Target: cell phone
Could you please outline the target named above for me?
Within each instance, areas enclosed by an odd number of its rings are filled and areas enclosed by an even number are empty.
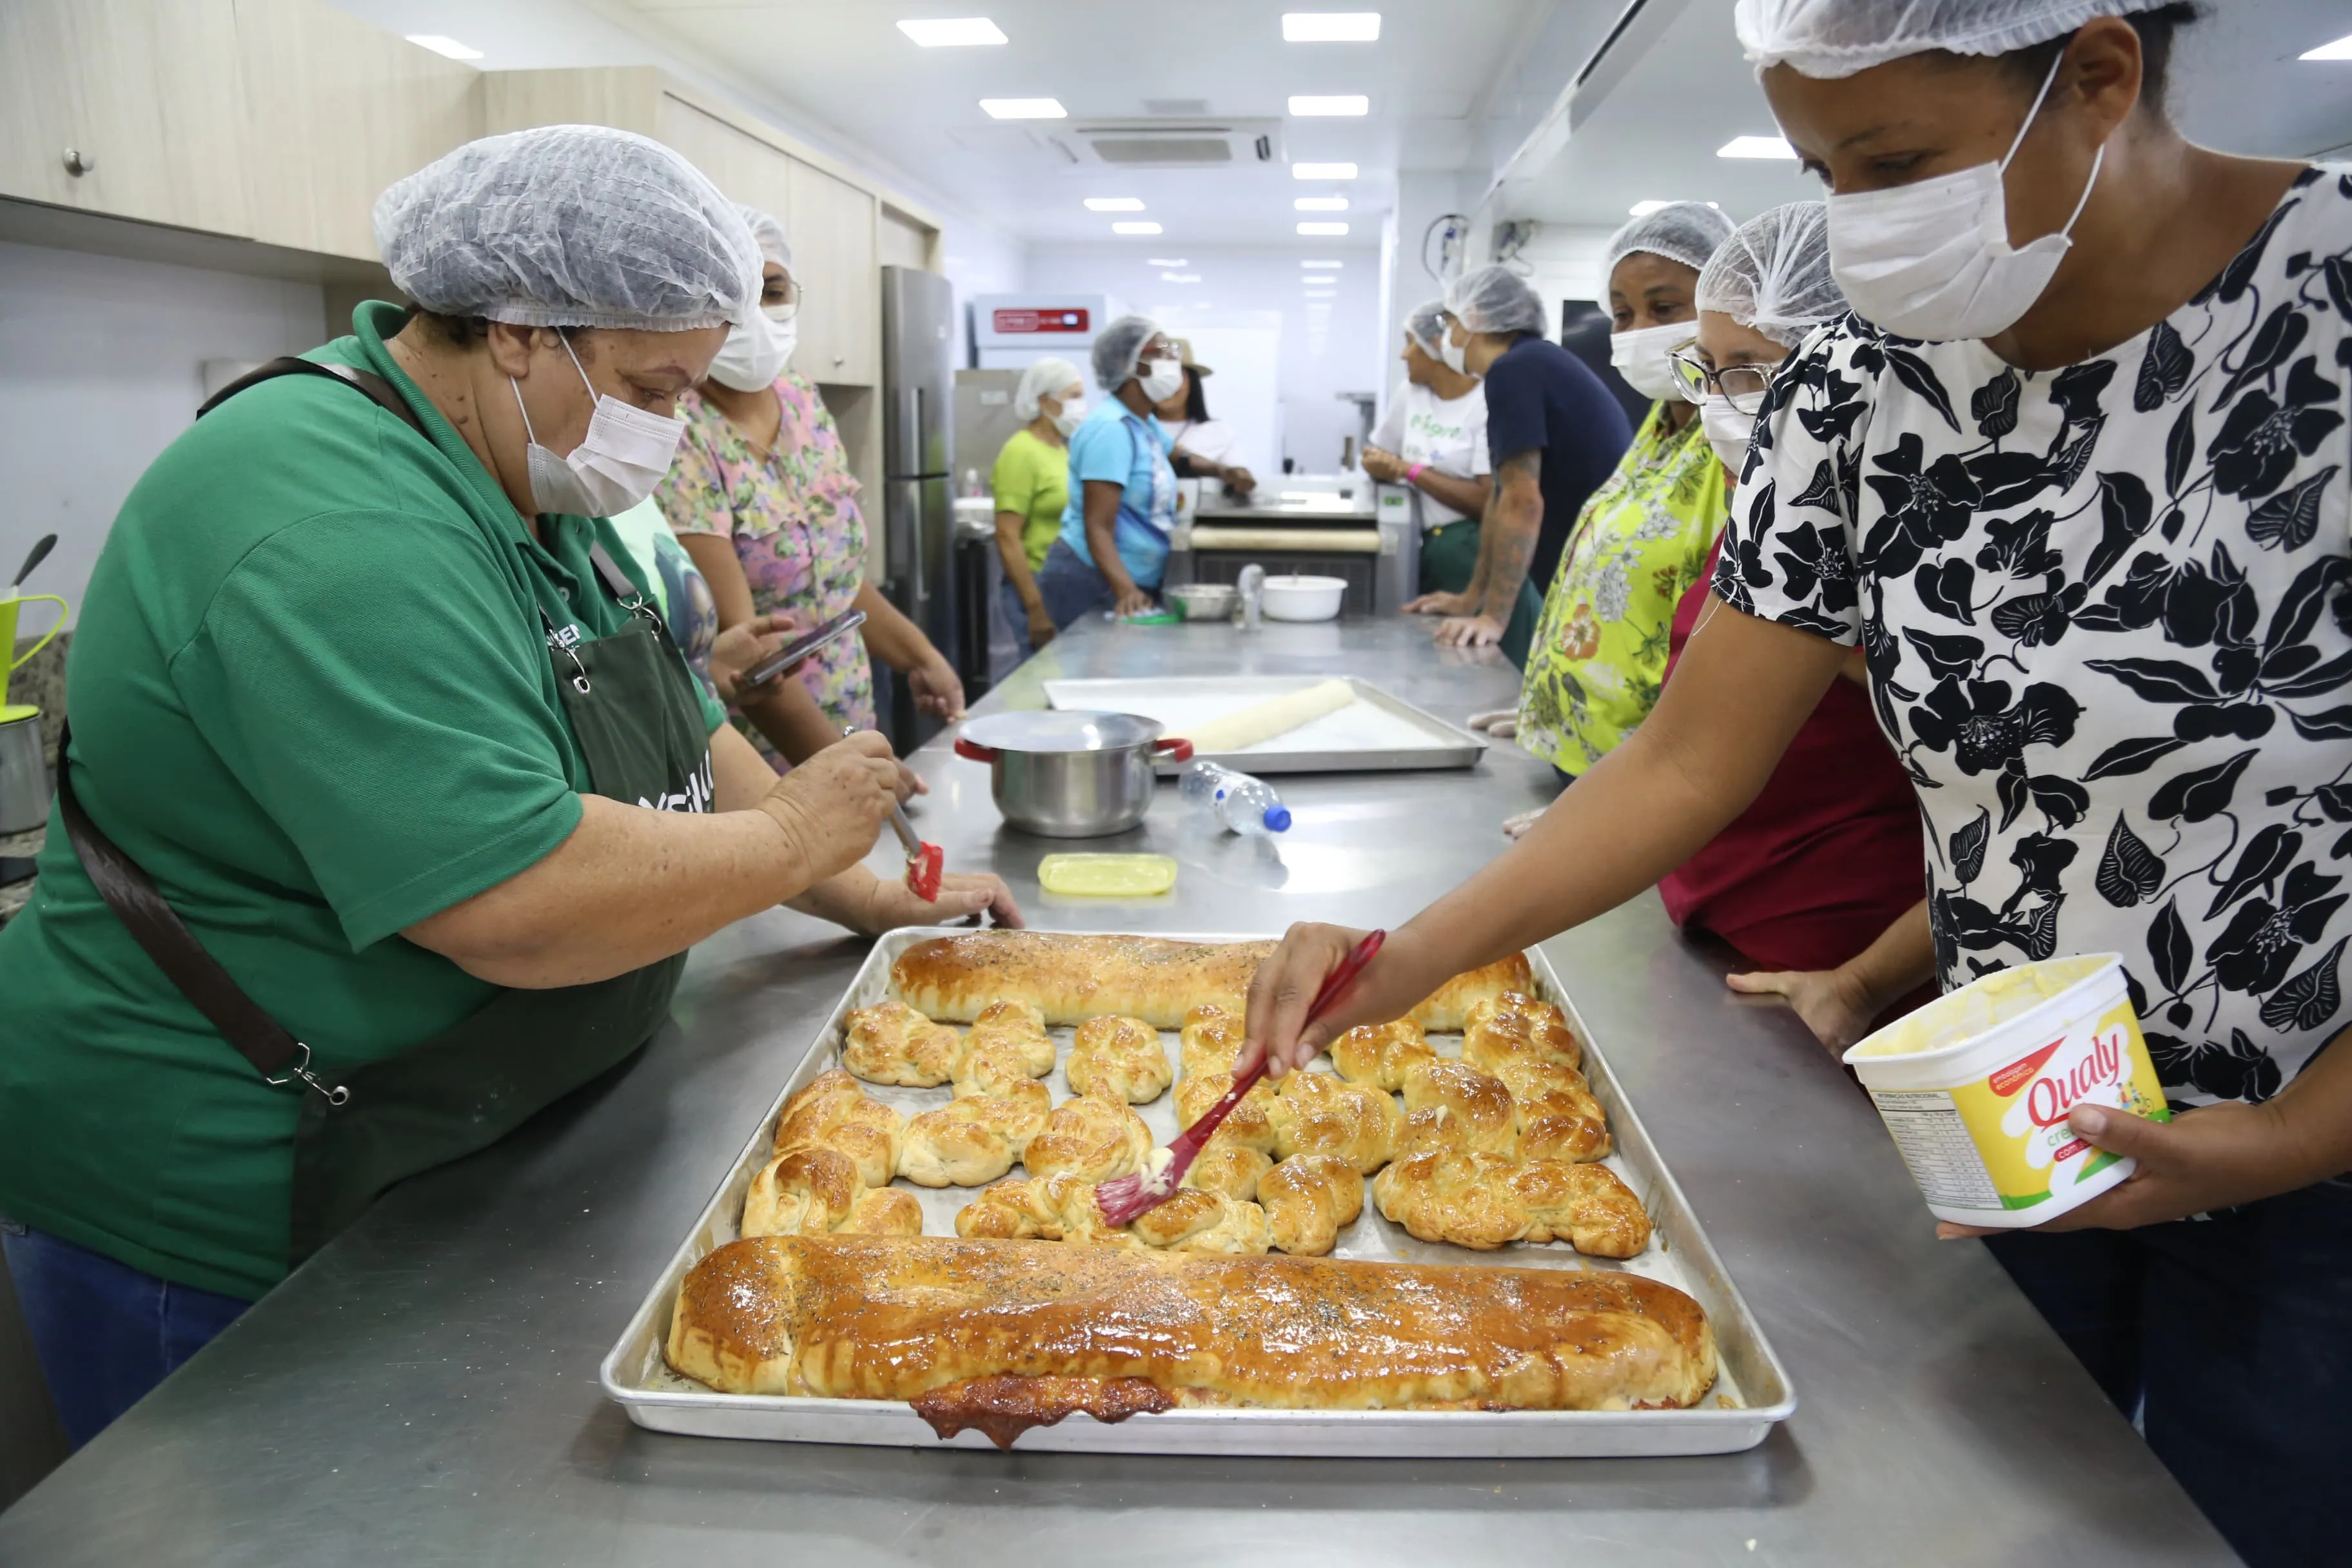
[[[798,637],[751,667],[740,679],[738,690],[745,690],[769,683],[819,649],[862,626],[868,617],[864,610],[853,609],[841,613]]]

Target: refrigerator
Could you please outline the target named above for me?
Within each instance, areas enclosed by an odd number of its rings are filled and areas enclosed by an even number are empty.
[[[884,457],[883,463],[884,595],[953,662],[961,663],[954,576],[955,541],[951,500],[954,467],[953,389],[955,331],[952,289],[945,277],[927,270],[888,265],[882,268]],[[918,720],[903,675],[877,670],[889,676],[887,731],[902,756],[940,727],[935,720]]]

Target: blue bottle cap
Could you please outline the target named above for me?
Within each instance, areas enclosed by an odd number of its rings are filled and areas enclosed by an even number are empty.
[[[1292,825],[1292,816],[1286,807],[1278,805],[1264,812],[1263,822],[1270,831],[1279,833],[1286,830]]]

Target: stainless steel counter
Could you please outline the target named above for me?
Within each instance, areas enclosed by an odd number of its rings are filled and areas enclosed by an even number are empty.
[[[636,1429],[597,1392],[595,1366],[856,965],[863,945],[785,912],[747,921],[698,949],[671,1025],[638,1058],[486,1153],[405,1185],[0,1521],[0,1563],[2210,1563],[2234,1559],[1978,1245],[1941,1243],[1871,1107],[1788,1013],[1739,1002],[1647,896],[1548,949],[1801,1391],[1799,1413],[1759,1449],[1725,1458],[1586,1461],[1242,1461],[831,1448],[663,1436]],[[1172,787],[1119,847],[1152,847],[1183,863],[1171,900],[1127,907],[1041,898],[1034,866],[1053,846],[1000,829],[982,769],[932,747],[918,762],[935,789],[918,815],[953,868],[993,867],[1014,882],[1038,922],[1076,928],[1272,931],[1298,917],[1395,924],[1503,847],[1496,820],[1548,795],[1546,770],[1504,745],[1474,772],[1280,780],[1298,825],[1276,846],[1202,837],[1179,823]],[[986,705],[1036,706],[1044,675],[1349,672],[1454,716],[1508,702],[1514,673],[1432,650],[1423,622],[1273,627],[1251,640],[1223,626],[1076,630],[1015,675]]]

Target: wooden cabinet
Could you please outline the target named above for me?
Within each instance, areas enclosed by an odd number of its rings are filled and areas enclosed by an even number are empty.
[[[791,235],[789,155],[781,149],[696,106],[666,92],[656,107],[656,137],[685,156],[731,200],[775,216]]]
[[[846,170],[751,116],[651,68],[632,67],[486,73],[486,130],[492,132],[561,122],[602,123],[645,133],[675,147],[730,198],[771,213],[782,221],[793,247],[795,274],[805,293],[793,367],[819,384],[871,387],[880,376],[879,203],[876,192],[845,176]],[[906,220],[920,230],[924,219]]]
[[[110,215],[229,235],[250,236],[243,109],[247,89],[241,79],[234,0],[6,0],[0,4],[0,195]]]
[[[372,260],[378,255],[371,221],[373,203],[386,186],[483,132],[482,73],[366,25],[317,0],[234,0],[243,81],[251,233],[256,239],[304,250]]]
[[[877,255],[877,206],[873,195],[795,158],[790,161],[791,211],[784,223],[793,248],[795,273],[804,292],[794,364],[802,374],[817,382],[872,386],[880,375],[880,274]]]

